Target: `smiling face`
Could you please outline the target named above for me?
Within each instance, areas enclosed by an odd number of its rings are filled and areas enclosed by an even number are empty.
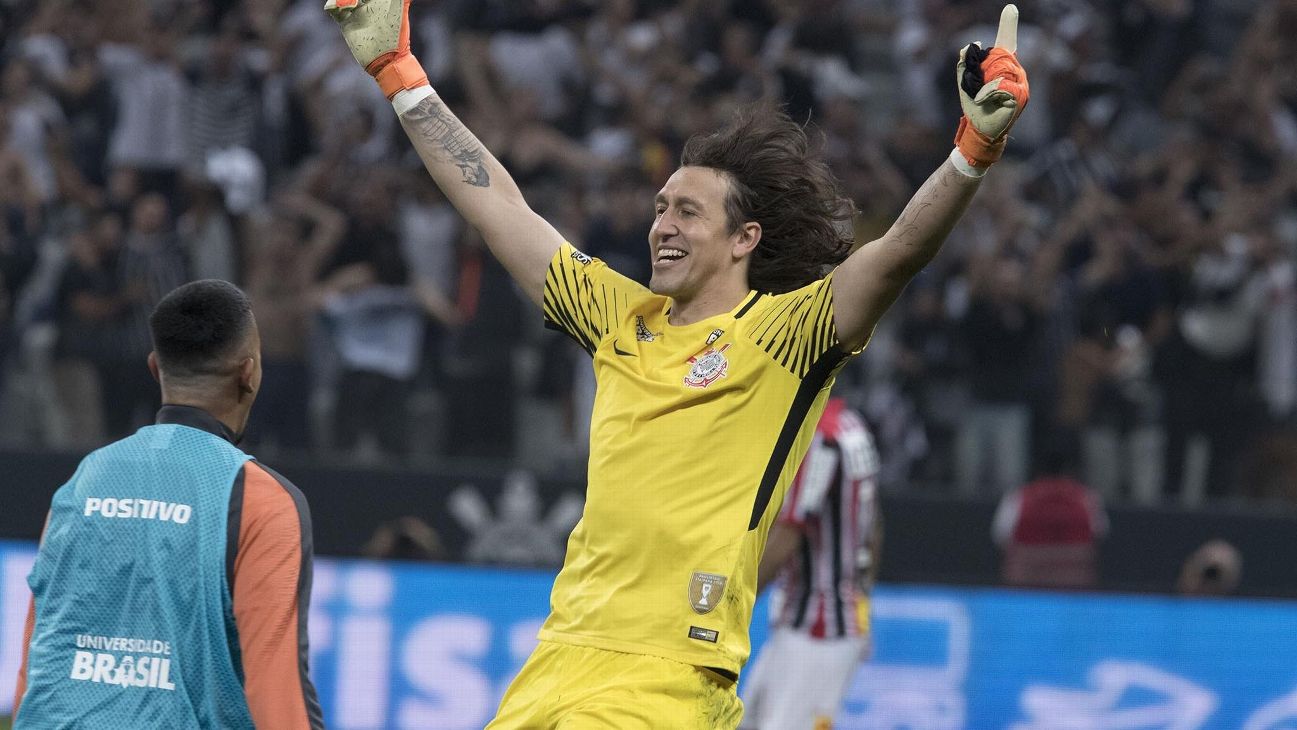
[[[682,167],[674,173],[656,197],[655,206],[656,216],[649,235],[652,261],[650,288],[654,293],[669,296],[681,303],[688,303],[717,290],[737,289],[742,294],[747,292],[747,256],[760,238],[760,226],[754,223],[746,223],[732,230],[727,216],[725,202],[730,183],[724,174],[714,169],[701,167]]]

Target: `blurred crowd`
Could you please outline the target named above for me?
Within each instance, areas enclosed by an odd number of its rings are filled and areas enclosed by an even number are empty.
[[[550,332],[423,173],[387,102],[353,61],[319,0],[10,0],[0,5],[0,213],[0,352],[4,443],[24,448],[83,449],[123,435],[150,418],[159,396],[145,368],[148,311],[163,293],[189,279],[215,277],[239,282],[253,298],[263,341],[266,378],[247,441],[258,454],[301,452],[391,463],[457,458],[507,459],[539,470],[581,472],[593,381],[587,357]],[[1297,0],[1023,0],[1019,55],[1031,75],[1032,101],[1000,163],[943,251],[887,317],[870,348],[840,376],[840,391],[869,415],[884,453],[887,489],[944,489],[989,496],[1024,484],[1044,452],[1072,451],[1087,481],[1110,499],[1297,498],[1297,288],[1293,270],[1297,239]],[[584,250],[643,282],[649,274],[646,240],[654,197],[690,134],[720,125],[739,104],[775,98],[809,126],[858,208],[857,240],[876,239],[949,150],[959,112],[954,86],[955,51],[967,41],[993,39],[1000,0],[415,0],[413,45],[438,92],[515,175],[531,205]]]

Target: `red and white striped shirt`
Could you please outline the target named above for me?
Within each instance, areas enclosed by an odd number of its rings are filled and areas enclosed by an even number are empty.
[[[871,434],[863,418],[839,399],[830,400],[817,426],[815,437],[785,500],[778,522],[796,527],[803,533],[796,553],[782,569],[772,613],[772,624],[802,631],[815,638],[833,638],[868,634],[867,600],[868,596],[867,573],[872,560],[871,547],[877,509],[878,454]]]

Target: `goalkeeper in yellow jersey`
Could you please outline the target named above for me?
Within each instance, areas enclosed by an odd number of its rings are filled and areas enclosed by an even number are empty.
[[[656,217],[647,237],[653,277],[647,289],[579,251],[529,208],[509,174],[436,95],[409,47],[408,0],[327,0],[355,57],[378,81],[434,180],[533,302],[541,306],[548,326],[565,332],[592,356],[598,388],[592,415],[587,499],[582,520],[573,531],[537,647],[502,700],[491,730],[532,728],[689,729],[735,728],[743,712],[734,684],[749,654],[748,630],[765,539],[813,433],[835,375],[844,362],[866,344],[876,323],[909,281],[933,257],[1005,146],[1007,134],[1028,100],[1027,79],[1015,56],[1017,9],[1006,7],[994,49],[971,46],[961,52],[957,72],[964,115],[950,159],[932,174],[885,236],[852,252],[847,223],[853,211],[824,163],[811,155],[804,131],[781,112],[758,108],[741,113],[726,129],[688,140],[678,169],[655,197]]]

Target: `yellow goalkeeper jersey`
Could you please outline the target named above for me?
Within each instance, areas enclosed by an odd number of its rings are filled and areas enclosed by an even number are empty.
[[[592,416],[587,494],[583,516],[569,538],[565,562],[552,590],[551,612],[539,635],[544,640],[661,657],[738,673],[750,654],[748,630],[755,598],[757,568],[771,524],[812,437],[835,374],[849,355],[838,346],[829,277],[784,295],[750,292],[734,310],[685,326],[669,325],[670,298],[657,295],[565,243],[549,266],[544,297],[546,325],[568,333],[593,357],[597,388]]]

